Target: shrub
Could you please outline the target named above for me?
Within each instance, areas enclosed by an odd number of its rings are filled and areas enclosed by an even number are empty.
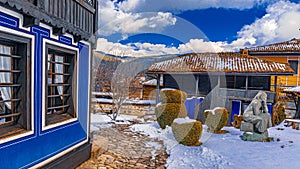
[[[279,125],[285,118],[286,120],[286,117],[284,105],[282,102],[278,102],[274,105],[273,110],[272,121],[273,125]]]
[[[161,90],[160,93],[160,98],[163,104],[164,103],[184,103],[186,101],[187,95],[185,92],[179,90],[173,89],[169,89],[171,90],[164,89],[166,90]]]
[[[185,105],[182,103],[161,103],[163,104],[158,104],[155,109],[155,112],[158,124],[159,124],[162,129],[165,129],[166,125],[171,126],[175,118],[182,118],[187,116],[187,113]]]
[[[238,128],[239,129],[241,125],[242,120],[243,122],[243,117],[244,116],[240,115],[235,114],[234,117],[234,121],[232,123],[233,127]]]
[[[189,119],[189,121],[188,122],[180,123],[182,122],[177,122],[177,120],[182,120],[180,119],[176,119],[172,125],[172,131],[175,138],[179,143],[188,146],[197,146],[201,145],[200,141],[199,140],[202,134],[202,123],[199,121]]]
[[[217,107],[212,110],[205,110],[204,114],[205,120],[205,124],[206,124],[208,128],[208,132],[214,133],[218,133],[226,124],[228,119],[228,111],[223,107]]]

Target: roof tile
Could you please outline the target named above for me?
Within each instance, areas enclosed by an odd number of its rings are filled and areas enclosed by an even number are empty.
[[[214,72],[237,73],[256,73],[279,74],[290,74],[294,73],[293,69],[286,63],[282,63],[265,60],[259,58],[248,56],[242,55],[237,53],[229,52],[225,53],[194,53],[181,55],[175,58],[152,64],[147,71],[149,73],[160,73],[167,72],[172,73],[195,72],[193,73],[210,72]]]
[[[290,53],[296,52],[300,52],[300,39],[295,39],[295,38],[288,41],[277,43],[261,46],[253,47],[249,48],[245,48],[246,51],[251,52],[263,52],[261,53],[270,52],[292,52]]]

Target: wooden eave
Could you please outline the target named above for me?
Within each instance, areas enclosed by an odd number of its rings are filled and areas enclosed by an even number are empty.
[[[70,23],[65,21],[64,19],[56,17],[46,13],[45,10],[41,9],[39,6],[44,3],[44,0],[30,0],[32,1],[24,0],[0,0],[0,4],[1,6],[5,6],[17,12],[22,14],[31,16],[45,23],[54,27],[61,28],[65,28],[67,32],[81,39],[88,41],[91,37],[96,38],[92,33],[85,31],[82,29]],[[88,3],[82,0],[73,0],[80,4],[83,7],[87,10],[93,13],[96,18],[98,16],[95,16],[97,12],[97,3],[95,3],[95,7],[91,7]],[[97,25],[97,19],[93,19],[95,23],[90,23]],[[32,3],[35,2],[36,4]]]
[[[270,44],[262,46],[258,46],[249,48],[241,49],[242,51],[246,51],[251,55],[255,55],[266,54],[270,55],[274,54],[274,55],[278,54],[283,55],[287,54],[288,55],[299,54],[300,52],[300,39],[297,39],[295,38],[288,41],[277,43]]]
[[[262,73],[256,72],[223,72],[163,72],[159,71],[155,72],[151,71],[147,71],[146,74],[162,74],[160,75],[168,74],[172,74],[183,75],[187,74],[202,75],[227,75],[244,76],[292,76],[295,74],[293,73],[280,73],[272,72],[268,73],[266,72]]]
[[[280,51],[274,52],[258,51],[250,51],[248,52],[250,56],[298,56],[300,55],[300,51]]]

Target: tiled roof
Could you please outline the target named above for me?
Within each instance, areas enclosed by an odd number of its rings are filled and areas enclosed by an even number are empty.
[[[250,48],[246,48],[245,50],[249,52],[258,52],[263,53],[268,52],[268,53],[272,52],[287,53],[300,52],[300,39],[294,39],[296,38],[292,39],[291,40],[279,43],[276,43],[263,46],[254,47]]]
[[[190,72],[195,73],[214,72],[237,73],[255,73],[278,74],[291,74],[295,72],[292,69],[288,64],[275,62],[261,59],[255,57],[247,56],[236,53],[193,53],[187,54],[178,56],[178,57],[153,64],[148,68],[147,73],[181,73]]]

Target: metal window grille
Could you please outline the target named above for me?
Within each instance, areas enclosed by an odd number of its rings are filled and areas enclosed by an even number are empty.
[[[48,93],[46,99],[48,103],[46,113],[47,111],[46,120],[46,125],[52,124],[63,121],[67,119],[73,118],[76,116],[75,113],[73,100],[74,91],[75,87],[74,86],[74,61],[75,55],[67,53],[59,52],[52,50],[48,53],[47,72],[47,87]]]
[[[3,58],[6,58],[6,61],[10,62],[8,64],[10,65],[8,69],[5,69],[1,68],[0,73],[0,77],[2,76],[0,79],[0,125],[9,124],[13,123],[16,124],[20,118],[21,112],[17,111],[19,110],[18,106],[20,105],[21,98],[18,98],[16,92],[20,91],[21,84],[16,83],[16,80],[21,72],[20,68],[16,67],[18,61],[19,62],[22,57],[20,56],[9,54],[0,53],[0,59],[3,63]],[[8,91],[10,96],[8,97],[4,97],[4,93],[1,93],[4,91]],[[5,75],[9,77],[8,80],[3,80],[3,76],[5,76]],[[9,46],[5,46],[10,48],[10,53],[12,53],[13,48]]]

